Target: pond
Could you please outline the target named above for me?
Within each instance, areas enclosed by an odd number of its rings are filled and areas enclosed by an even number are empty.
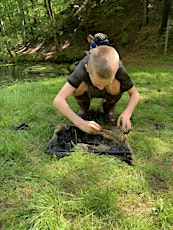
[[[40,63],[36,64],[30,64],[10,65],[0,64],[0,87],[2,87],[13,84],[14,83],[19,81],[22,82],[31,81],[35,81],[46,78],[54,78],[59,76],[68,75],[69,73],[68,69],[69,65],[70,64],[61,64],[43,63]]]

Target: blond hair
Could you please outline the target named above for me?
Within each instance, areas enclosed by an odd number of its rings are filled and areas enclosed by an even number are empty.
[[[87,37],[88,42],[91,43],[93,40],[94,38],[90,33]]]
[[[88,64],[88,69],[90,74],[94,73],[92,72],[96,73],[99,78],[105,79],[109,79],[113,77],[116,73],[118,69],[119,63],[119,56],[116,50],[112,47],[104,45],[100,46],[99,46],[92,50],[92,52],[91,52]]]
[[[87,36],[87,39],[92,39],[92,41],[94,37],[90,34]]]

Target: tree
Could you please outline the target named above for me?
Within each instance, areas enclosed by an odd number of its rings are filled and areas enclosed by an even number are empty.
[[[143,3],[144,1],[144,11],[143,24],[144,25],[148,24],[148,0],[144,0]]]
[[[167,26],[167,22],[170,11],[171,13],[172,0],[162,0],[163,5],[162,8],[162,20],[161,24],[160,33],[161,35],[164,31],[165,32]]]
[[[13,57],[11,50],[10,46],[11,48],[11,45],[8,39],[5,25],[1,17],[0,22],[0,24],[1,32],[3,36],[5,44],[6,44],[6,48],[11,58]]]

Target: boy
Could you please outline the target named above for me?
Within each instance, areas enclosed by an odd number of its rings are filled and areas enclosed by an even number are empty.
[[[93,41],[94,37],[90,34],[87,36],[87,40],[90,45],[90,49],[92,49],[96,47],[97,46],[95,42]]]
[[[93,40],[95,43],[95,44],[99,46],[100,45],[110,45],[110,43],[107,35],[103,33],[97,33],[96,35],[95,33]]]
[[[119,58],[118,54],[114,48],[110,46],[102,46],[98,46],[94,48],[92,52],[81,60],[76,68],[73,72],[69,77],[67,81],[60,91],[56,96],[53,102],[54,106],[58,109],[60,113],[70,120],[77,127],[83,131],[87,133],[95,133],[101,130],[101,126],[94,121],[83,120],[87,116],[90,104],[90,100],[93,98],[105,98],[106,101],[103,104],[103,110],[107,119],[114,124],[115,121],[114,108],[116,104],[119,100],[124,92],[127,91],[129,95],[128,103],[126,108],[121,114],[117,122],[119,128],[121,124],[121,128],[124,133],[128,133],[131,129],[131,124],[130,119],[131,115],[137,104],[139,99],[139,94],[125,70]],[[80,107],[78,115],[71,109],[66,100],[72,95],[75,97]]]
[[[87,40],[90,45],[89,50],[90,51],[83,51],[83,56],[87,56],[91,50],[97,46],[97,44],[93,41],[94,37],[90,34],[87,36]],[[73,68],[73,70],[74,70],[74,69]]]

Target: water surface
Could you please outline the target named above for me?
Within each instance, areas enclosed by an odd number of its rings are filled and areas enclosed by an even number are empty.
[[[36,81],[40,79],[51,78],[53,78],[64,75],[68,75],[69,73],[68,68],[69,64],[64,64],[40,63],[38,64],[30,64],[10,65],[0,64],[0,85],[1,87],[7,85],[12,84],[19,81],[21,82],[28,81]]]

